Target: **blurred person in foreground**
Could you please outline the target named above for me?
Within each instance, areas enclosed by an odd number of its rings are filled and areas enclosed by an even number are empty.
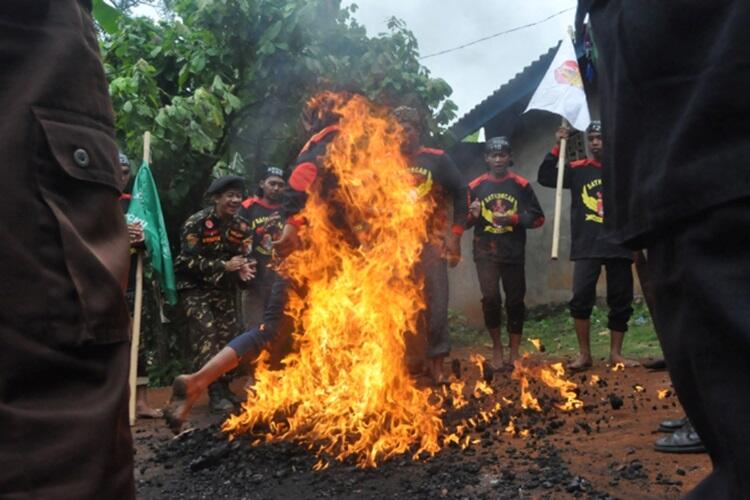
[[[0,253],[0,389],[0,495],[4,499],[134,499],[132,442],[128,419],[129,317],[123,290],[128,272],[128,233],[119,202],[121,179],[111,105],[88,0],[7,0],[0,3],[0,103],[4,115],[0,123],[0,226],[5,227]]]
[[[750,497],[750,432],[750,400],[746,397],[750,388],[750,252],[750,177],[746,163],[750,155],[750,101],[744,96],[750,83],[750,30],[750,3],[730,0],[657,2],[638,0],[628,1],[579,1],[578,25],[588,11],[598,51],[605,157],[609,166],[604,179],[607,234],[615,241],[648,251],[648,270],[653,289],[656,328],[676,393],[712,459],[713,471],[689,494],[687,498],[733,499]]]

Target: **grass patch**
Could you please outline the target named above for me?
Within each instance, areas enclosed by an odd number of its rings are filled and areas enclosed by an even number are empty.
[[[536,352],[535,348],[528,342],[528,338],[539,338],[546,347],[546,353],[556,357],[575,356],[578,352],[578,348],[572,320],[565,305],[537,307],[529,311],[524,326],[524,339],[521,350]],[[630,320],[628,332],[626,333],[623,351],[625,355],[636,358],[661,357],[662,353],[655,333],[650,315],[642,300],[638,299],[633,304],[634,312]],[[449,311],[449,321],[452,341],[459,346],[491,346],[491,342],[485,329],[470,326],[465,317],[453,311]],[[608,357],[610,336],[607,327],[607,306],[602,303],[595,306],[591,320],[591,349],[595,360]],[[503,331],[503,342],[507,345],[507,334]]]

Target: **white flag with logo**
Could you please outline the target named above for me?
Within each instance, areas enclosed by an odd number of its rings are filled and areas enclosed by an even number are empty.
[[[585,130],[591,121],[580,71],[572,41],[569,36],[564,36],[556,54],[543,78],[531,99],[524,113],[532,109],[546,110],[562,116],[568,120],[573,127],[579,130]]]

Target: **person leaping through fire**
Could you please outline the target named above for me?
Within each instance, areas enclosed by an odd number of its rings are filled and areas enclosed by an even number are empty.
[[[608,327],[610,331],[610,363],[622,363],[626,366],[637,366],[637,362],[622,357],[622,348],[624,337],[632,311],[633,292],[632,251],[602,238],[604,217],[602,194],[602,153],[603,147],[600,121],[593,121],[586,130],[587,145],[590,157],[568,163],[564,168],[563,188],[571,190],[571,242],[570,259],[574,261],[573,284],[573,296],[569,305],[580,350],[579,358],[567,366],[573,371],[585,370],[593,365],[590,347],[590,318],[596,299],[596,285],[603,265],[606,269],[608,316]],[[563,137],[568,138],[569,129],[561,126],[556,133],[557,146],[545,157],[539,168],[538,181],[542,186],[556,188],[557,168],[560,141]]]
[[[510,352],[510,366],[518,358],[525,313],[524,299],[526,288],[524,264],[525,260],[526,230],[541,227],[545,221],[543,211],[528,180],[509,170],[512,165],[511,144],[507,137],[492,137],[485,143],[485,160],[490,170],[469,183],[470,203],[468,225],[474,227],[473,254],[482,295],[482,307],[485,324],[493,344],[493,367],[501,370],[504,366],[504,355],[500,332],[502,313],[502,300],[499,284],[501,280],[505,296]]]
[[[309,100],[303,111],[302,118],[304,129],[313,135],[302,149],[291,172],[288,182],[288,188],[281,192],[281,216],[285,223],[279,239],[273,242],[275,255],[283,259],[302,245],[298,233],[306,221],[300,214],[311,192],[316,191],[330,206],[331,221],[340,231],[341,241],[357,246],[359,242],[354,228],[349,227],[343,203],[337,200],[338,181],[335,175],[326,168],[323,159],[329,146],[338,134],[340,116],[333,110],[343,95],[325,92]],[[254,326],[232,340],[196,372],[176,377],[169,405],[165,411],[166,424],[176,433],[180,431],[193,405],[208,386],[241,363],[254,361],[264,349],[278,340],[289,292],[304,293],[304,283],[296,283],[279,274],[272,285],[260,325]]]
[[[400,106],[393,113],[404,129],[402,151],[409,161],[410,169],[415,179],[416,197],[430,196],[433,200],[434,212],[428,219],[428,241],[425,245],[416,272],[424,279],[426,306],[422,323],[426,328],[428,369],[435,383],[445,383],[444,361],[450,352],[450,341],[448,329],[448,283],[447,266],[455,267],[460,259],[460,239],[464,231],[468,210],[468,190],[461,174],[449,155],[442,150],[422,146],[421,137],[423,129],[419,112],[412,107]],[[453,205],[453,223],[449,231],[447,225],[447,207],[451,200]]]
[[[254,195],[243,201],[239,212],[248,222],[253,236],[252,257],[256,262],[256,277],[248,287],[240,289],[238,307],[241,324],[243,331],[262,322],[263,312],[268,302],[273,283],[278,278],[273,261],[273,241],[278,240],[284,225],[281,215],[281,194],[286,185],[283,169],[277,166],[266,166],[262,172],[260,182]],[[277,364],[289,342],[280,342],[279,349],[272,349],[272,363]],[[254,385],[254,365],[250,369],[250,377],[246,386]],[[285,335],[285,340],[290,336]]]

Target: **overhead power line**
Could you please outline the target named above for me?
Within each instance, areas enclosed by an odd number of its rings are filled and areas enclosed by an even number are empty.
[[[555,13],[545,18],[535,22],[516,27],[500,32],[478,39],[456,47],[444,50],[423,56],[419,58],[421,60],[453,52],[497,37],[534,26],[538,25],[556,17],[564,13],[575,9],[575,5]]]

